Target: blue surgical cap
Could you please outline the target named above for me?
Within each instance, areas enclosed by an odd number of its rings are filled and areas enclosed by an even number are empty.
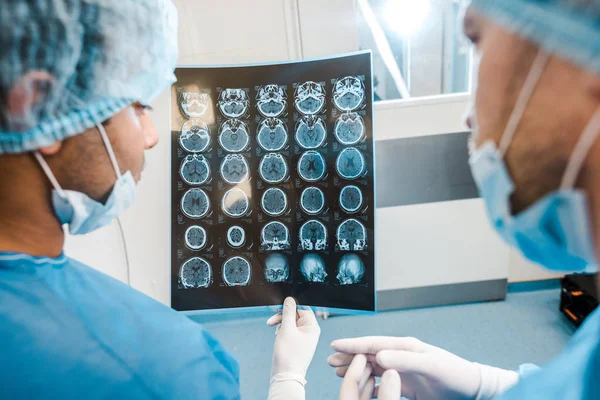
[[[3,0],[0,9],[0,154],[28,152],[78,134],[106,120],[131,103],[149,104],[157,94],[176,80],[173,71],[177,57],[177,14],[171,0]]]
[[[600,73],[600,0],[472,0],[471,5],[473,9],[509,31],[529,40],[538,45],[547,52],[555,54],[571,61],[595,73]]]

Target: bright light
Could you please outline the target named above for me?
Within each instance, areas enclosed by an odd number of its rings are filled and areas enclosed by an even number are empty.
[[[409,37],[416,33],[425,20],[430,10],[430,0],[388,0],[384,9],[387,25],[396,32],[406,37]]]

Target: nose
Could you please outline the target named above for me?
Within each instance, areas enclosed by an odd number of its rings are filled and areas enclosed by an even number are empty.
[[[142,128],[144,139],[145,150],[150,150],[158,144],[159,138],[156,128],[149,116],[145,115],[141,119]]]
[[[465,123],[469,129],[473,129],[472,118],[469,114],[466,118]]]

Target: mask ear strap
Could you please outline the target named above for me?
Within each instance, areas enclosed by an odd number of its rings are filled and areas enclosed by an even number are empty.
[[[42,156],[38,151],[34,151],[33,153],[38,162],[46,175],[57,192],[61,198],[66,198],[66,195],[45,160]]]
[[[598,107],[595,113],[582,134],[574,149],[562,179],[560,187],[561,190],[565,190],[573,188],[582,166],[591,148],[600,134],[600,107]]]
[[[518,98],[501,139],[498,147],[500,155],[503,158],[506,153],[511,142],[528,103],[541,76],[549,59],[549,54],[540,49],[532,65]]]
[[[107,151],[109,157],[115,171],[116,177],[120,179],[121,175],[120,170],[112,147],[109,140],[108,136],[102,124],[97,124],[96,126],[101,136]]]

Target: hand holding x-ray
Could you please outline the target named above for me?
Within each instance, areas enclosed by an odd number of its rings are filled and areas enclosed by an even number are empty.
[[[332,347],[337,353],[329,357],[328,362],[331,366],[336,368],[336,374],[342,377],[346,376],[350,370],[352,362],[356,354],[363,354],[371,364],[373,376],[381,376],[387,370],[393,369],[399,373],[402,381],[401,389],[403,396],[409,399],[427,400],[440,399],[453,400],[478,399],[490,399],[502,393],[519,381],[518,373],[468,361],[440,348],[422,342],[414,338],[392,337],[362,337],[337,340],[332,343]]]
[[[304,388],[306,372],[311,362],[315,352],[320,334],[320,329],[314,313],[311,309],[305,310],[298,309],[294,298],[288,297],[284,302],[282,313],[273,316],[266,322],[270,326],[278,325],[276,332],[276,338],[274,346],[271,373],[271,381],[269,395],[269,400],[282,399],[304,399]]]

